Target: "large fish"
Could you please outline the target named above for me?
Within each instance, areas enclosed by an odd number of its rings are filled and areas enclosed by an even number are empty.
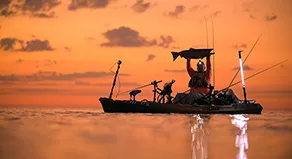
[[[215,54],[210,52],[214,49],[196,49],[190,48],[189,50],[185,50],[178,52],[171,52],[173,57],[173,61],[175,61],[178,57],[179,56],[184,58],[197,59],[201,59],[210,55]]]

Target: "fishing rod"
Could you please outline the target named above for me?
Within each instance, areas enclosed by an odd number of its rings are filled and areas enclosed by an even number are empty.
[[[289,61],[287,60],[289,59],[285,60],[281,62],[269,67],[254,74],[245,78],[244,80],[246,80],[255,76],[268,70],[283,63]],[[241,80],[229,86],[231,87],[235,85],[237,85],[237,84],[242,82],[242,80]],[[224,90],[228,88],[228,87],[225,88],[220,90],[219,92]]]
[[[283,63],[289,61],[287,60],[289,59],[285,60],[274,65],[269,67],[254,74],[243,79],[246,80],[247,80],[253,77],[266,71]],[[233,86],[234,86],[242,82],[242,80],[241,80],[237,82],[232,84],[231,85],[220,90],[213,94],[215,95],[222,91],[226,90]],[[206,95],[202,97],[199,99],[198,100],[206,98],[210,96],[210,94]],[[223,92],[225,93],[227,91]]]
[[[154,81],[149,84],[144,85],[130,90],[120,93],[119,94],[119,95],[123,94],[128,93],[134,90],[143,88],[149,86],[154,85],[156,82],[156,84],[162,82],[162,80],[158,81]]]
[[[262,35],[261,33],[260,35],[256,41],[253,46],[244,60],[242,64],[243,65],[249,56],[250,54],[253,50],[259,40]],[[227,88],[229,88],[232,84],[240,70],[240,68],[238,68],[236,73],[235,74],[233,78],[229,84]]]

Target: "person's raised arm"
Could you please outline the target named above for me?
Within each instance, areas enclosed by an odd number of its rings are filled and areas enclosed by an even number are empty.
[[[191,66],[190,60],[191,61],[190,59],[187,59],[187,63],[186,64],[188,73],[190,77],[192,77],[195,71],[194,70]]]
[[[211,68],[211,62],[210,57],[209,55],[206,59],[207,63],[206,61],[207,68],[206,73],[206,77],[209,83],[210,82],[211,82],[212,71]]]

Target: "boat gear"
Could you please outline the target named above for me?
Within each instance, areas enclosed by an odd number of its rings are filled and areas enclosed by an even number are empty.
[[[162,103],[169,103],[173,102],[170,100],[174,97],[171,96],[172,90],[172,86],[174,82],[175,84],[175,80],[170,81],[172,82],[165,83],[165,86],[164,84],[163,90],[162,90],[158,88],[158,89],[162,91],[159,93],[161,97],[160,98],[159,100],[158,98],[158,102],[159,104],[162,100]],[[167,98],[167,102],[165,102],[165,95]]]
[[[122,62],[123,61],[118,60],[117,65],[118,63],[118,65],[115,75],[111,90],[109,97],[111,100],[112,98],[112,96],[114,88],[116,83],[116,79],[120,68],[120,66]]]
[[[141,90],[134,90],[129,93],[130,95],[130,100],[136,101],[136,98],[135,98],[137,94],[141,93]],[[133,100],[132,98],[133,96]]]

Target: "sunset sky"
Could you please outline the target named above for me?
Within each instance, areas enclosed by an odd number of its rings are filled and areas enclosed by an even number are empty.
[[[149,83],[154,80],[163,80],[159,87],[175,78],[176,82],[173,86],[173,96],[178,92],[182,92],[188,89],[189,78],[186,70],[186,60],[182,58],[173,61],[171,51],[179,51],[191,48],[214,48],[215,53],[215,89],[221,89],[227,86],[235,73],[238,66],[238,50],[242,50],[244,59],[258,38],[260,38],[245,64],[245,73],[246,77],[282,61],[288,59],[285,63],[246,81],[248,99],[254,99],[265,108],[287,108],[292,109],[291,103],[292,87],[291,81],[292,59],[291,50],[292,28],[292,0],[286,0],[177,0],[55,0],[0,0],[0,106],[28,106],[97,107],[101,106],[98,97],[108,97],[117,65],[113,65],[120,59],[122,62],[119,77],[114,94],[115,99],[118,91],[123,92]],[[137,96],[138,100],[145,99],[152,100],[152,87],[147,87]],[[239,98],[243,98],[241,85],[232,86]],[[129,99],[128,94],[124,94],[117,97],[119,99]],[[195,66],[197,60],[193,60],[191,65]],[[213,21],[214,34],[212,34],[212,23]],[[240,80],[239,73],[235,82]]]

